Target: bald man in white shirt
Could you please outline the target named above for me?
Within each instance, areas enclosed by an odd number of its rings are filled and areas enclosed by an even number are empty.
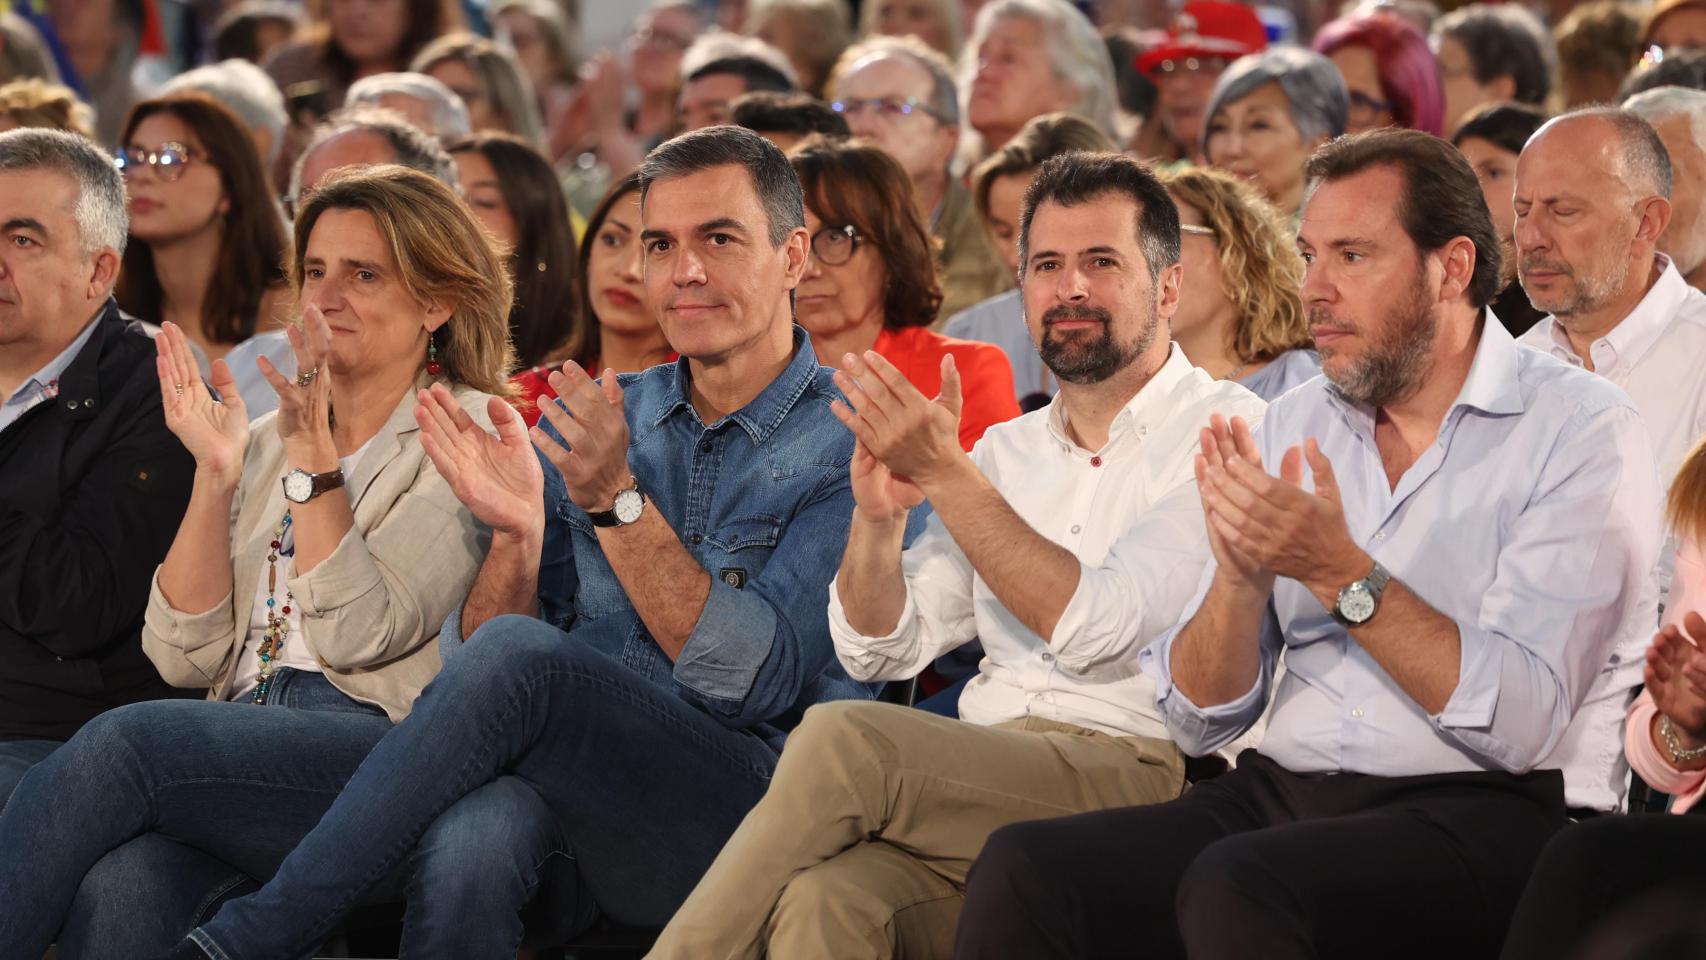
[[[1209,558],[1207,535],[1193,471],[1198,427],[1214,413],[1259,418],[1265,404],[1245,389],[1195,369],[1167,335],[1182,277],[1177,210],[1147,167],[1115,154],[1071,154],[1046,162],[1029,192],[1021,232],[1021,287],[1031,335],[1062,386],[1051,406],[992,429],[968,457],[957,447],[958,375],[945,368],[943,396],[928,401],[875,354],[848,358],[836,381],[850,400],[837,412],[859,440],[852,469],[857,507],[828,615],[839,658],[859,680],[908,679],[945,651],[981,638],[987,656],[959,701],[964,722],[887,704],[838,704],[812,708],[789,742],[766,797],[744,822],[659,941],[653,957],[950,956],[966,873],[990,831],[1021,820],[1173,799],[1184,789],[1184,757],[1167,736],[1152,682],[1137,669],[1137,653],[1178,618]],[[935,512],[924,534],[902,551],[907,513],[928,498]]]

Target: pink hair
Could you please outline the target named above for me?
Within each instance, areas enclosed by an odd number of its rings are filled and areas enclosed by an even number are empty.
[[[1442,135],[1444,103],[1439,66],[1426,38],[1416,27],[1392,12],[1378,9],[1372,12],[1339,18],[1323,26],[1312,43],[1315,51],[1328,56],[1343,46],[1360,45],[1370,48],[1375,53],[1383,96],[1394,104],[1392,111],[1396,124],[1438,136]]]

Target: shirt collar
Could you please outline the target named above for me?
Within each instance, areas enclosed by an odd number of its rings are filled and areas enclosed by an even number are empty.
[[[1490,309],[1483,308],[1480,320],[1480,338],[1467,376],[1447,414],[1459,407],[1465,407],[1493,414],[1515,414],[1525,409],[1518,373],[1520,357],[1518,344]],[[1327,382],[1328,396],[1347,415],[1354,413],[1372,427],[1374,410],[1348,399],[1329,378]]]
[[[1690,289],[1667,255],[1660,253],[1654,256],[1660,267],[1660,275],[1644,297],[1628,315],[1589,349],[1603,342],[1611,351],[1613,366],[1601,371],[1599,358],[1595,359],[1596,372],[1605,375],[1620,367],[1638,362],[1659,340],[1687,296]],[[1574,350],[1562,325],[1552,315],[1546,319],[1548,337],[1554,353],[1566,360],[1575,359]]]
[[[109,304],[87,322],[74,340],[59,354],[21,384],[11,397],[0,398],[10,404],[27,391],[44,390],[62,378],[63,374],[91,339],[98,323],[106,318]]]
[[[744,407],[724,418],[740,425],[749,435],[755,445],[766,441],[817,377],[820,367],[808,335],[797,323],[793,328],[793,356],[786,368]],[[669,417],[684,408],[691,410],[691,370],[688,358],[682,357],[676,361],[668,389],[664,395],[654,425],[659,426]],[[713,429],[723,422],[707,425]]]
[[[1171,343],[1168,357],[1161,367],[1117,413],[1109,429],[1109,445],[1129,433],[1142,436],[1168,419],[1175,411],[1169,399],[1176,385],[1197,371],[1176,343]],[[1055,439],[1070,450],[1076,446],[1070,435],[1065,403],[1058,392],[1048,407],[1047,429]]]

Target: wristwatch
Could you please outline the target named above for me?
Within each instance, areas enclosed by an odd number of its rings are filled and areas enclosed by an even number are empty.
[[[1382,592],[1391,579],[1389,574],[1377,561],[1367,576],[1348,585],[1340,590],[1331,613],[1335,620],[1348,626],[1357,626],[1367,623],[1377,612]]]
[[[290,471],[283,479],[283,487],[286,498],[294,503],[303,504],[325,492],[344,486],[345,478],[341,468],[322,473],[310,473],[298,468]]]
[[[1668,715],[1660,714],[1657,731],[1664,743],[1673,765],[1695,761],[1706,755],[1706,744],[1693,748],[1683,748],[1675,727]]]
[[[594,527],[618,527],[632,524],[640,519],[647,499],[634,478],[633,486],[621,491],[616,495],[613,508],[606,511],[588,512],[588,516]]]

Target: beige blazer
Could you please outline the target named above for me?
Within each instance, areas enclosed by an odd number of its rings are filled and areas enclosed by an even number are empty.
[[[355,524],[329,557],[307,574],[287,580],[304,623],[303,635],[330,682],[350,697],[383,708],[394,723],[401,720],[442,665],[436,639],[445,617],[466,597],[489,546],[490,533],[457,499],[424,452],[413,413],[417,400],[410,390],[372,441],[343,490],[325,494],[350,496]],[[232,513],[233,592],[205,614],[189,614],[172,608],[160,590],[156,570],[142,636],[143,648],[166,681],[181,688],[209,687],[209,700],[229,700],[248,634],[256,589],[273,530],[287,509],[280,478],[289,470],[275,426],[275,412],[254,421]],[[458,386],[453,394],[476,422],[489,429],[485,393]]]

